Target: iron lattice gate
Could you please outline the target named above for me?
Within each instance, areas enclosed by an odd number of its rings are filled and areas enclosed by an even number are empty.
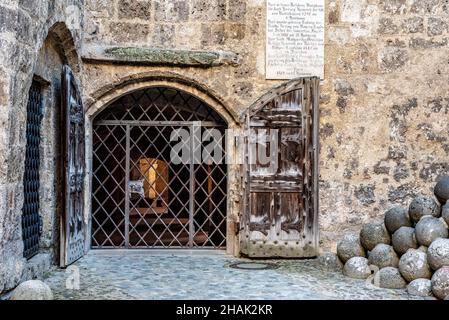
[[[202,158],[206,145],[219,146],[223,152],[225,145],[224,132],[225,124],[219,115],[198,99],[181,91],[168,88],[150,88],[127,95],[112,105],[95,118],[93,131],[92,248],[116,247],[121,248],[170,248],[174,247],[189,248],[221,248],[225,246],[226,232],[226,200],[227,192],[225,152],[213,155],[221,161],[204,162]],[[186,150],[190,153],[187,161],[174,161],[174,154],[183,155],[181,149]],[[208,134],[213,130],[220,133],[220,140],[210,140]]]
[[[42,95],[40,83],[33,81],[29,94],[29,98],[27,107],[26,140],[25,168],[23,186],[24,184],[24,204],[22,210],[22,229],[24,245],[24,257],[29,259],[39,252],[39,240],[41,224],[39,213],[39,197],[40,179],[39,175],[40,157],[40,134],[42,115]]]

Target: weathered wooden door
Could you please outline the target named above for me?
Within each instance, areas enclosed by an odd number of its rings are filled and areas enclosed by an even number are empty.
[[[269,92],[250,107],[245,115],[247,133],[244,189],[245,187],[244,210],[241,220],[241,252],[248,257],[311,257],[316,256],[319,242],[318,231],[318,160],[319,78],[305,78],[291,81]]]
[[[68,66],[64,66],[62,76],[62,97],[61,101],[62,107],[62,151],[64,164],[63,167],[63,173],[65,190],[64,195],[64,201],[65,205],[61,219],[61,246],[60,265],[64,267],[74,262],[84,255],[85,228],[84,217],[84,186],[85,162],[84,111],[80,92],[73,73]]]

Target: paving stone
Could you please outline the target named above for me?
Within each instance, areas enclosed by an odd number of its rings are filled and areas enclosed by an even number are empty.
[[[406,291],[374,288],[367,286],[365,280],[349,279],[340,272],[324,271],[317,259],[307,260],[273,260],[265,261],[276,265],[277,269],[257,270],[242,270],[230,268],[230,264],[238,262],[248,262],[248,259],[238,259],[221,254],[153,253],[98,253],[92,251],[73,265],[78,268],[80,275],[80,290],[67,289],[65,285],[68,274],[62,269],[54,269],[45,280],[53,291],[55,299],[103,299],[107,300],[120,299],[146,300],[163,299],[169,300],[178,299],[239,299],[324,300],[423,299],[408,295]]]

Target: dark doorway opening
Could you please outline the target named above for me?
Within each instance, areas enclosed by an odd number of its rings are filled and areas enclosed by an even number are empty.
[[[92,224],[92,248],[224,248],[226,244],[226,224],[227,168],[225,162],[225,134],[226,123],[216,112],[203,102],[188,93],[169,88],[153,87],[128,94],[112,104],[95,118],[93,124]],[[201,157],[207,145],[220,145],[222,152],[218,161],[203,162]],[[173,155],[176,146],[184,147],[191,152],[188,163],[175,161]],[[206,139],[211,130],[219,134],[220,139]]]

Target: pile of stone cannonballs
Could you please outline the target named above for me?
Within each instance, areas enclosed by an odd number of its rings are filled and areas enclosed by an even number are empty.
[[[433,189],[437,200],[432,197],[417,196],[411,203],[408,209],[400,207],[393,207],[385,213],[384,221],[379,223],[369,223],[364,225],[359,235],[347,234],[337,245],[337,255],[344,264],[343,271],[344,275],[352,278],[363,279],[372,278],[374,285],[384,288],[394,289],[407,288],[409,294],[426,297],[433,296],[440,299],[449,299],[449,233],[448,229],[449,221],[449,175],[441,179]]]

